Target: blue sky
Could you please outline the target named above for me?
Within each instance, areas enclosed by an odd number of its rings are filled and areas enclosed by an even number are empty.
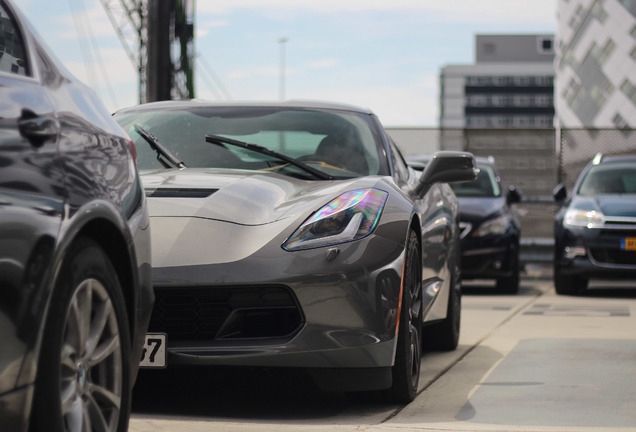
[[[285,95],[287,99],[311,99],[344,102],[373,109],[385,126],[436,126],[438,122],[439,71],[446,64],[469,64],[474,62],[474,38],[475,34],[526,33],[555,33],[557,0],[283,0],[197,0],[195,49],[202,69],[204,63],[221,84],[215,88],[204,70],[197,70],[196,97],[211,100],[278,100],[280,93],[281,38],[285,38]],[[138,103],[137,74],[126,54],[99,0],[19,0],[19,7],[42,35],[54,52],[77,77],[93,87],[111,111]]]

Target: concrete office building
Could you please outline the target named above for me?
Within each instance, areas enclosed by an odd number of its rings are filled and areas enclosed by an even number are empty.
[[[636,127],[636,0],[558,0],[558,43],[556,49],[556,59],[555,102],[559,126],[565,128],[578,127],[617,128]]]
[[[477,35],[475,39],[475,63],[466,65],[448,65],[441,68],[440,83],[440,127],[446,128],[553,128],[554,108],[553,98],[554,66],[554,36],[550,34],[529,34],[527,35]]]

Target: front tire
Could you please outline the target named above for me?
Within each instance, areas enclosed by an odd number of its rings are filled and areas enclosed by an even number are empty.
[[[401,310],[399,319],[398,336],[395,360],[392,370],[393,383],[390,392],[392,400],[399,403],[409,403],[416,397],[418,387],[422,352],[421,343],[422,313],[422,275],[421,258],[418,238],[414,231],[410,231],[407,242],[403,281],[403,288]]]
[[[129,355],[130,351],[130,333],[122,291],[116,272],[108,257],[98,244],[87,238],[80,238],[71,246],[55,287],[45,328],[35,391],[33,425],[35,430],[68,431],[100,430],[123,432],[127,430],[130,411]]]
[[[563,275],[559,267],[555,265],[553,275],[553,280],[556,293],[560,295],[570,295],[585,294],[587,290],[588,280],[582,277],[576,276],[569,276]]]

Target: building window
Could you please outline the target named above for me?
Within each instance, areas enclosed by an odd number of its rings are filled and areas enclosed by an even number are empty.
[[[542,107],[548,107],[553,105],[553,98],[552,96],[544,95],[538,95],[536,96],[535,97],[535,106]]]
[[[579,82],[573,78],[571,78],[569,82],[568,87],[564,90],[563,95],[563,97],[567,100],[570,105],[576,96],[581,88],[581,86]]]
[[[513,82],[515,86],[521,87],[525,87],[530,85],[531,80],[530,77],[526,76],[517,76],[513,78]]]
[[[552,86],[553,84],[553,77],[551,76],[536,76],[535,78],[535,82],[537,86],[546,87]]]
[[[612,120],[613,124],[618,128],[623,129],[621,128],[625,128],[628,126],[627,123],[623,117],[618,113],[616,113]]]
[[[494,76],[496,77],[492,77],[492,81],[493,85],[498,86],[504,86],[508,85],[508,77],[502,76]]]
[[[595,2],[591,10],[593,16],[597,18],[599,22],[603,23],[606,21],[607,17],[607,13],[603,8],[602,4],[599,2]]]
[[[553,54],[554,52],[554,39],[551,35],[550,37],[539,37],[537,40],[538,48],[538,52],[541,54]]]
[[[623,93],[636,105],[636,86],[627,79],[625,79],[621,85],[620,88]]]
[[[488,96],[484,95],[472,95],[466,98],[466,105],[472,107],[481,107],[488,106],[489,99]]]

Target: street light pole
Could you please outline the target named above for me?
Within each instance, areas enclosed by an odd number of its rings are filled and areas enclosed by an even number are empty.
[[[280,66],[279,73],[280,77],[279,90],[279,97],[281,101],[285,99],[285,46],[289,39],[287,37],[283,37],[278,40],[278,42],[280,45]]]

